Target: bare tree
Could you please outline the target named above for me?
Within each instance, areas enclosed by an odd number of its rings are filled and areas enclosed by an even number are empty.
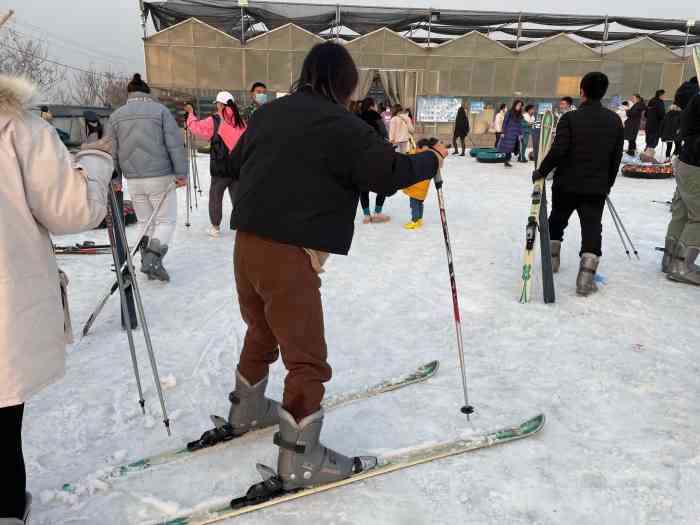
[[[127,79],[122,75],[111,71],[103,72],[97,71],[95,67],[91,66],[88,70],[75,72],[73,75],[73,80],[71,90],[71,97],[74,103],[82,105],[95,105],[117,107],[125,103],[127,94]]]
[[[65,69],[61,66],[50,61],[48,57],[48,45],[42,40],[27,37],[23,37],[13,29],[9,29],[0,33],[0,71],[7,74],[25,76],[38,86],[42,92],[49,93],[65,79]]]

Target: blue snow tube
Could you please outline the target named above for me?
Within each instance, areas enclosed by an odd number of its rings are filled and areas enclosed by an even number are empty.
[[[481,147],[483,148],[474,148],[470,149],[469,155],[473,158],[478,158],[479,153],[490,152],[497,152],[497,150],[493,148],[485,148]]]
[[[500,163],[504,162],[506,154],[500,152],[494,148],[485,148],[481,151],[477,152],[476,157],[477,161],[483,163]]]

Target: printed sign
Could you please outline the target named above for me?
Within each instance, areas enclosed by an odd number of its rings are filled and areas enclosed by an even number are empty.
[[[474,114],[478,114],[483,112],[485,109],[485,103],[482,101],[471,101],[470,104],[470,113]]]
[[[417,98],[417,120],[420,122],[452,122],[455,120],[457,111],[462,103],[462,97],[423,96]]]

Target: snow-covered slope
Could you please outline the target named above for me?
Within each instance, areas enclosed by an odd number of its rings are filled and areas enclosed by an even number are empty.
[[[640,252],[641,262],[627,260],[608,214],[604,226],[604,256],[599,271],[608,280],[597,295],[583,299],[574,294],[580,237],[577,218],[573,218],[562,253],[562,272],[556,277],[557,305],[541,303],[541,283],[536,280],[534,302],[526,306],[516,302],[530,189],[530,165],[481,165],[469,158],[451,157],[444,170],[446,199],[463,319],[471,400],[477,411],[469,424],[459,411],[462,401],[448,275],[434,187],[426,202],[425,228],[408,232],[401,227],[410,214],[407,196],[391,196],[384,210],[394,218],[388,225],[362,225],[359,214],[350,257],[331,257],[323,282],[327,337],[334,375],[326,390],[332,395],[402,374],[431,359],[442,360],[441,372],[429,382],[328,413],[323,435],[325,443],[347,453],[381,452],[513,423],[542,411],[549,417],[547,427],[536,438],[423,466],[241,518],[244,524],[528,524],[696,524],[700,519],[700,461],[698,289],[668,282],[659,271],[659,253],[669,216],[668,207],[650,202],[671,198],[674,182],[620,179],[611,195]],[[113,296],[89,335],[69,349],[67,377],[29,402],[25,418],[25,449],[36,524],[140,524],[172,516],[204,502],[223,501],[246,490],[256,480],[255,462],[275,465],[276,451],[269,438],[249,439],[185,463],[173,464],[107,484],[95,480],[107,467],[180,445],[209,427],[208,413],[226,414],[235,365],[245,333],[236,302],[232,268],[233,233],[228,231],[218,240],[207,238],[207,158],[198,159],[205,191],[188,231],[183,219],[165,262],[173,280],[168,286],[142,279],[140,283],[172,421],[173,437],[166,437],[140,333],[136,333],[148,415],[140,414],[125,333],[120,330],[118,300]],[[59,259],[71,279],[70,296],[76,334],[111,280],[109,256],[72,256]],[[270,395],[279,397],[285,372],[280,362],[271,373]],[[89,239],[105,243],[106,232],[56,238],[58,245]],[[70,495],[57,490],[67,481],[78,483],[78,493]]]

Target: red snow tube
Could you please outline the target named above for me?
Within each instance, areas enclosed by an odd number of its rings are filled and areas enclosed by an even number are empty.
[[[622,170],[622,174],[627,177],[646,179],[664,179],[673,177],[673,169],[671,164],[649,165],[642,165],[628,164],[623,166]]]

